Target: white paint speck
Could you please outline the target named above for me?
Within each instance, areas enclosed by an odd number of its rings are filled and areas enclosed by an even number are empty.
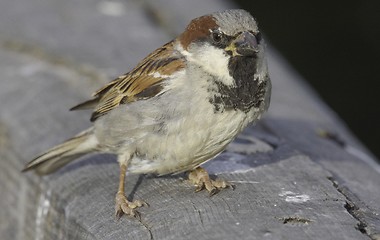
[[[271,235],[271,233],[269,232],[265,232],[263,236],[266,237],[270,237]]]
[[[300,203],[306,202],[310,200],[310,197],[307,195],[303,194],[301,195],[291,196],[287,196],[285,200],[285,201],[289,202]]]
[[[261,182],[253,181],[228,181],[231,183],[248,184],[256,184]]]
[[[297,194],[291,191],[284,191],[279,194],[280,197],[285,197],[285,201],[288,202],[298,203],[302,203],[306,202],[310,200],[310,196],[305,194]]]

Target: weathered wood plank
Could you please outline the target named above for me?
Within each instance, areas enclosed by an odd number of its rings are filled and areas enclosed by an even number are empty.
[[[0,234],[2,239],[155,239],[366,239],[379,239],[380,227],[379,213],[380,181],[378,165],[337,118],[300,79],[275,52],[270,51],[269,63],[273,84],[273,99],[270,111],[260,124],[248,129],[218,158],[205,164],[209,171],[236,184],[236,190],[227,189],[210,198],[205,192],[194,193],[192,186],[180,177],[128,176],[127,192],[133,197],[146,200],[151,207],[141,209],[142,222],[126,218],[116,221],[113,214],[114,195],[117,188],[118,168],[114,157],[107,155],[90,156],[68,166],[58,173],[43,178],[19,172],[23,165],[37,153],[71,136],[89,125],[87,112],[71,114],[67,109],[88,97],[93,90],[112,77],[127,71],[150,51],[167,41],[182,29],[189,19],[210,12],[230,7],[231,3],[222,1],[179,1],[163,0],[155,1],[97,2],[86,0],[76,1],[19,0],[0,2],[0,70],[1,74],[0,89],[0,158],[0,209]],[[345,142],[344,146],[333,139],[319,136],[320,130],[335,133]]]

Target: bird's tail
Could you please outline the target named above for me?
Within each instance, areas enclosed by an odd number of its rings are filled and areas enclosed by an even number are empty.
[[[34,170],[41,175],[45,175],[53,172],[57,170],[72,161],[84,155],[95,151],[98,144],[96,137],[93,133],[93,128],[91,128],[66,141],[65,142],[50,149],[46,152],[29,162],[22,171]]]

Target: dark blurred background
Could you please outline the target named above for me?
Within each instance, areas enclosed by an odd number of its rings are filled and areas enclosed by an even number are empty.
[[[241,7],[251,12],[258,21],[261,28],[265,33],[268,42],[276,48],[313,87],[330,107],[336,111],[358,138],[379,158],[380,154],[380,126],[376,125],[380,122],[379,92],[380,50],[380,0],[352,1],[327,1],[323,0],[315,1],[276,1],[272,0],[258,1],[251,1],[235,0]]]

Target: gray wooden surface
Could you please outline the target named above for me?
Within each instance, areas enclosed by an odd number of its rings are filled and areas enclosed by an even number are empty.
[[[114,200],[118,179],[118,166],[113,156],[105,155],[89,156],[68,166],[55,174],[41,178],[32,173],[20,174],[23,165],[38,153],[58,143],[89,126],[89,112],[68,112],[69,108],[89,97],[92,92],[114,77],[129,70],[148,53],[163,44],[181,31],[190,19],[210,12],[233,7],[231,3],[224,1],[183,0],[109,1],[77,0],[15,0],[0,2],[0,239],[244,239],[380,239],[380,169],[372,156],[350,133],[339,118],[332,112],[275,51],[269,50],[269,64],[273,85],[272,105],[268,114],[258,125],[247,129],[223,154],[206,164],[206,168],[212,173],[235,184],[236,190],[227,189],[212,197],[205,192],[194,193],[194,188],[180,176],[170,177],[139,176],[135,175],[128,176],[127,193],[132,197],[146,200],[151,207],[141,209],[142,220],[123,218],[116,222],[114,215]]]

